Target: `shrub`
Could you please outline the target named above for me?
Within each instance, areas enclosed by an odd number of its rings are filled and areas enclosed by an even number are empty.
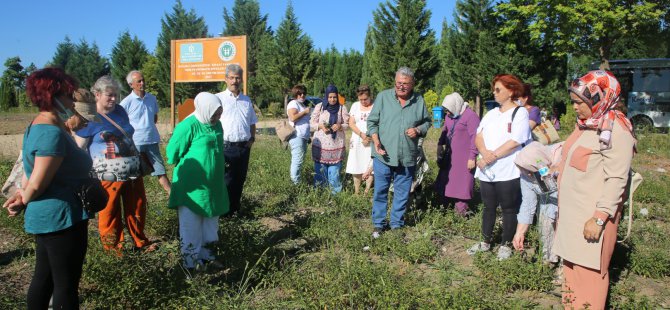
[[[283,106],[281,103],[277,102],[271,102],[268,107],[267,109],[267,113],[271,116],[276,117],[281,116],[283,113]]]

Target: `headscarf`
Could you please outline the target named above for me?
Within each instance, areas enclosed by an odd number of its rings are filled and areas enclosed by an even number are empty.
[[[338,119],[338,113],[340,108],[339,101],[335,104],[330,104],[328,101],[328,94],[333,93],[337,94],[339,99],[338,89],[333,85],[331,84],[326,88],[323,103],[325,104],[325,108],[329,113],[329,123],[331,126],[337,123]],[[337,132],[332,132],[332,138],[335,139]]]
[[[220,99],[216,95],[206,92],[201,92],[196,96],[194,100],[195,110],[191,115],[195,116],[197,120],[203,124],[211,124],[211,118],[215,113],[218,109],[222,107]]]
[[[618,100],[621,90],[620,84],[612,73],[604,70],[594,70],[579,78],[572,81],[568,90],[576,95],[591,107],[592,114],[588,119],[584,120],[578,119],[577,123],[580,128],[586,129],[599,130],[601,150],[607,149],[611,148],[611,133],[615,122],[618,118],[632,135],[633,129],[632,124],[622,112],[614,109]]]
[[[549,167],[559,164],[561,159],[561,150],[563,142],[548,145],[544,145],[537,141],[533,141],[522,149],[517,155],[514,162],[517,166],[533,173],[538,171],[541,165]]]
[[[464,112],[468,105],[464,100],[459,93],[455,92],[454,93],[447,95],[442,102],[442,106],[446,109],[453,114],[453,118],[457,118],[461,116]]]

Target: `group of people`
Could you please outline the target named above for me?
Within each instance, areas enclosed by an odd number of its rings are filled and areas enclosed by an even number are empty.
[[[624,114],[615,109],[621,88],[616,79],[610,72],[597,70],[573,81],[568,89],[577,117],[575,130],[566,141],[545,145],[532,140],[531,131],[545,119],[539,107],[533,104],[532,87],[514,75],[502,74],[495,76],[490,86],[498,106],[487,112],[481,120],[457,92],[447,95],[442,103],[446,115],[437,147],[438,175],[433,187],[444,205],[452,206],[457,214],[468,216],[473,214],[468,203],[472,198],[475,178],[479,180],[481,199],[483,203],[481,240],[466,250],[469,255],[491,250],[498,205],[502,212],[502,234],[496,257],[500,260],[508,259],[514,250],[523,251],[525,238],[537,210],[543,261],[556,265],[561,259],[565,307],[604,309],[608,290],[608,267],[613,252],[624,193],[634,151],[635,139],[631,125]],[[298,84],[293,90],[295,100],[288,104],[287,114],[295,126],[297,134],[289,141],[292,150],[291,181],[299,182],[300,169],[310,137],[310,128],[314,130],[312,151],[316,186],[328,184],[334,194],[341,190],[340,171],[345,155],[345,136],[343,132],[348,126],[352,129],[346,172],[354,176],[355,193],[359,192],[362,180],[367,180],[366,193],[374,179],[374,190],[371,209],[373,238],[377,238],[387,229],[398,229],[404,226],[403,217],[417,166],[421,138],[425,137],[430,122],[422,96],[413,92],[414,78],[411,70],[403,67],[396,72],[395,88],[381,91],[372,104],[369,87],[363,85],[357,89],[358,101],[352,104],[350,113],[337,100],[337,89],[331,85],[326,89],[324,103],[317,105],[311,115],[308,107],[304,106],[305,88]],[[391,182],[395,191],[387,220],[387,201]],[[556,115],[549,119],[556,128],[560,126]]]
[[[25,211],[25,231],[36,236],[36,264],[27,299],[29,309],[46,309],[51,302],[55,309],[78,309],[78,287],[88,243],[88,219],[95,219],[95,214],[85,210],[76,189],[92,177],[98,179],[108,198],[106,205],[98,214],[98,229],[102,246],[106,251],[122,257],[124,242],[124,222],[135,249],[152,252],[158,246],[144,234],[147,202],[143,178],[147,173],[141,163],[146,162],[158,182],[169,195],[168,207],[177,210],[184,267],[191,269],[209,264],[220,267],[205,245],[218,240],[218,216],[233,215],[239,208],[257,119],[249,97],[241,94],[242,68],[238,65],[229,65],[226,70],[227,89],[219,94],[201,93],[195,98],[195,111],[176,127],[166,149],[168,163],[175,165],[172,182],[168,179],[159,147],[160,136],[156,126],[158,119],[157,98],[144,90],[144,76],[138,71],[128,72],[127,82],[132,91],[119,103],[122,85],[110,76],[101,76],[89,90],[78,88],[76,80],[57,67],[34,71],[25,82],[28,96],[40,111],[25,131],[22,151],[23,173],[12,195],[3,206],[12,217]]]
[[[102,76],[89,91],[77,88],[76,81],[60,69],[46,68],[31,73],[26,82],[28,96],[40,111],[26,131],[22,150],[25,174],[15,194],[3,205],[12,217],[25,210],[25,231],[36,236],[36,267],[28,293],[28,308],[46,308],[52,295],[54,308],[77,308],[78,285],[87,248],[87,222],[96,215],[86,212],[71,189],[93,175],[99,179],[110,199],[97,218],[103,249],[123,256],[123,225],[125,221],[135,247],[149,252],[157,246],[144,235],[147,202],[140,164],[144,153],[153,167],[153,174],[169,196],[168,208],[177,210],[184,267],[191,269],[209,265],[220,265],[206,245],[218,240],[218,217],[239,212],[257,120],[250,98],[241,93],[242,68],[234,64],[226,67],[226,90],[217,94],[202,92],[195,97],[195,111],[178,124],[166,148],[167,163],[174,165],[172,182],[167,178],[159,147],[160,137],[156,128],[158,108],[155,96],[144,91],[144,79],[140,71],[131,71],[126,78],[132,92],[118,104],[121,87],[112,77]],[[502,208],[502,238],[497,255],[501,260],[524,248],[524,238],[539,202],[544,258],[551,263],[563,259],[565,306],[604,308],[608,289],[608,267],[613,251],[624,192],[636,142],[629,120],[614,108],[621,89],[615,77],[607,71],[593,71],[571,83],[568,91],[578,118],[575,129],[566,142],[547,146],[532,141],[530,132],[540,121],[540,109],[533,105],[530,86],[511,74],[500,74],[492,80],[492,91],[499,105],[480,119],[457,92],[446,96],[442,103],[447,114],[438,144],[438,176],[434,187],[441,200],[463,216],[470,216],[475,177],[479,180],[482,203],[482,240],[466,250],[470,254],[491,250],[497,207]],[[358,101],[349,110],[338,102],[338,89],[332,85],[326,88],[323,103],[311,108],[305,104],[306,88],[297,84],[292,90],[294,99],[287,105],[287,115],[296,132],[288,141],[291,149],[290,180],[299,184],[307,146],[311,142],[316,186],[326,186],[333,194],[342,191],[340,172],[346,152],[345,129],[352,129],[346,171],[353,176],[356,193],[373,190],[371,210],[372,238],[378,238],[388,229],[401,229],[418,168],[417,159],[424,155],[420,146],[430,127],[430,118],[423,97],[414,90],[414,71],[404,66],[396,71],[394,87],[380,92],[373,101],[371,89],[363,84],[357,90]],[[558,191],[549,191],[537,173],[548,168],[550,177],[557,176]],[[389,209],[388,197],[391,187],[394,195]]]

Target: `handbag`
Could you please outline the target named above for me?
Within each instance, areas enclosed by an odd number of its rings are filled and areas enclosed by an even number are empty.
[[[153,165],[149,159],[148,155],[144,152],[139,152],[135,146],[131,136],[129,136],[126,131],[104,113],[98,113],[114,126],[130,141],[131,141],[130,146],[133,150],[134,156],[137,156],[140,163],[140,171],[142,176],[146,176],[151,174],[155,171]]]
[[[8,199],[12,197],[20,186],[24,175],[24,170],[22,158],[22,151],[20,151],[17,159],[14,164],[9,176],[3,185],[1,191],[3,196],[4,196]]]
[[[283,142],[288,142],[293,135],[294,135],[296,131],[294,127],[289,124],[287,120],[281,120],[279,124],[275,127],[276,134],[282,143]]]
[[[538,124],[532,131],[533,140],[542,143],[543,145],[547,145],[555,143],[559,141],[560,137],[558,133],[553,125],[550,121],[545,119],[545,120]]]
[[[85,179],[77,186],[73,188],[71,187],[75,193],[83,209],[90,213],[96,213],[102,210],[106,207],[109,197],[107,192],[102,185],[100,180],[97,177],[89,177]]]
[[[451,163],[451,140],[454,134],[454,129],[459,120],[456,120],[453,124],[447,136],[446,142],[444,146],[444,150],[437,156],[437,164],[440,169],[448,169]],[[438,152],[440,149],[438,146]]]

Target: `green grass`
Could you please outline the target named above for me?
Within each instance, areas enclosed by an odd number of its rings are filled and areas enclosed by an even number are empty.
[[[147,234],[162,241],[160,249],[151,253],[131,252],[129,243],[123,258],[108,255],[101,250],[94,223],[91,227],[88,252],[81,285],[82,309],[202,309],[257,308],[261,309],[366,308],[435,309],[497,309],[550,308],[560,303],[560,289],[552,285],[554,269],[541,263],[538,254],[540,247],[536,230],[532,229],[528,236],[528,248],[526,256],[517,255],[500,263],[491,252],[471,257],[465,255],[465,249],[478,239],[481,224],[480,207],[476,205],[477,215],[466,220],[439,206],[429,190],[436,173],[433,151],[438,131],[432,130],[425,145],[432,169],[424,179],[427,193],[406,214],[408,226],[401,231],[387,232],[374,241],[371,237],[370,197],[354,196],[351,178],[345,178],[345,191],[337,195],[311,188],[312,162],[308,151],[301,185],[293,186],[289,179],[290,152],[280,147],[275,138],[260,136],[254,147],[240,216],[220,219],[219,240],[212,248],[226,268],[222,270],[190,275],[180,266],[177,212],[166,208],[167,198],[155,178],[145,178],[148,199]],[[667,136],[653,134],[640,137],[635,163],[646,179],[636,194],[633,234],[630,240],[618,246],[613,261],[610,305],[617,309],[663,308],[670,306],[670,241],[667,237],[670,233],[670,188],[668,176],[651,168],[650,163],[669,163],[670,157]],[[25,308],[25,293],[34,265],[33,240],[22,231],[22,220],[0,216],[0,227],[8,242],[0,253],[0,284],[0,303],[5,309]],[[0,163],[0,180],[8,175],[12,163]],[[647,208],[648,216],[640,215],[641,208]],[[627,225],[622,220],[621,235]]]

